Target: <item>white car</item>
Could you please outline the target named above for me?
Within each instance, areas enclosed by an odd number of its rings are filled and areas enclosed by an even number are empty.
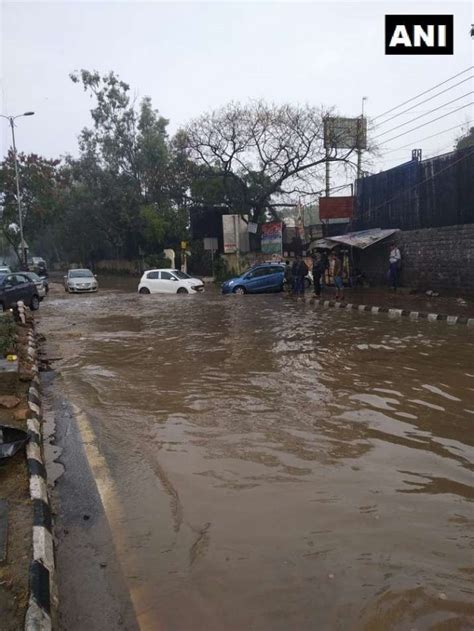
[[[156,269],[145,271],[141,278],[138,288],[138,292],[142,294],[161,293],[184,294],[191,293],[189,294],[198,293],[204,291],[204,285],[201,279],[194,278],[179,270],[173,269]]]

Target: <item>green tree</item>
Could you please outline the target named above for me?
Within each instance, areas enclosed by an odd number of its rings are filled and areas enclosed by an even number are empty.
[[[174,157],[167,134],[168,121],[153,108],[150,98],[146,97],[137,104],[130,94],[130,87],[112,72],[102,76],[97,72],[81,71],[70,76],[73,81],[82,85],[95,101],[95,105],[91,110],[93,127],[82,130],[79,141],[81,157],[73,166],[75,180],[94,191],[93,218],[117,256],[135,257],[141,247],[152,253],[177,239],[176,230],[180,231],[179,239],[185,237],[187,224],[183,219],[186,209],[178,167],[173,162]]]
[[[471,127],[468,132],[457,139],[455,147],[458,151],[459,150],[467,148],[474,146],[474,127]]]
[[[63,184],[59,160],[52,160],[33,154],[17,154],[21,195],[21,203],[24,237],[32,251],[37,242],[56,220],[61,211],[63,198]],[[4,236],[13,248],[21,264],[18,207],[16,189],[14,155],[11,149],[4,160],[0,164],[0,191],[2,191],[1,208],[1,229]]]

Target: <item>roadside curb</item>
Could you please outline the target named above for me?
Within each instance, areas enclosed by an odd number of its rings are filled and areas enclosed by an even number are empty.
[[[374,314],[381,313],[385,313],[392,317],[407,317],[412,320],[423,319],[431,322],[438,321],[443,321],[450,325],[458,324],[465,325],[469,327],[474,327],[474,318],[467,318],[467,317],[417,311],[413,311],[397,308],[382,307],[376,306],[359,304],[319,299],[315,300],[311,298],[311,304],[327,307],[341,308],[347,310],[354,310],[373,313]]]
[[[33,507],[32,557],[29,573],[29,600],[24,627],[25,631],[51,631],[52,627],[51,611],[52,603],[57,601],[55,582],[55,569],[54,548],[52,532],[52,514],[48,495],[46,470],[43,456],[42,415],[38,361],[34,328],[34,323],[28,332],[27,355],[33,366],[32,370],[34,375],[28,391],[28,401],[29,413],[27,421],[27,431],[29,438],[26,450],[30,489],[30,495]]]

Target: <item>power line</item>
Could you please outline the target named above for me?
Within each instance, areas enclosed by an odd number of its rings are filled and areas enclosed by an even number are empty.
[[[474,105],[474,102],[470,102],[448,113],[446,113],[436,118],[426,122],[402,133],[395,136],[384,141],[386,143],[391,142],[391,141],[410,133],[415,130],[423,127],[437,121],[465,108]]]
[[[474,121],[470,120],[464,123],[459,125],[459,124],[441,131],[424,138],[414,141],[405,145],[385,152],[385,154],[392,153],[399,150],[404,149],[408,147],[412,147],[418,143],[425,141],[438,136],[442,134],[462,127],[469,124]]]
[[[383,135],[384,135],[411,123],[425,116],[429,113],[433,113],[443,108],[444,106],[449,105],[462,99],[474,93],[474,91],[471,91],[458,97],[436,108],[435,108],[428,112],[420,115],[408,121],[406,121],[396,126],[377,135],[372,139],[376,139]],[[444,116],[449,115],[448,113]]]
[[[437,93],[418,103],[413,105],[399,113],[392,116],[385,120],[380,123],[376,127],[383,125],[396,118],[431,100],[432,100],[441,95],[468,81],[472,80],[474,77],[470,75],[469,77]],[[431,113],[428,110],[427,113]]]
[[[375,117],[373,120],[376,120],[409,103],[424,95],[441,86],[473,69],[474,68],[471,64],[471,66],[457,74],[451,77],[440,83],[439,83],[427,90],[390,109]]]

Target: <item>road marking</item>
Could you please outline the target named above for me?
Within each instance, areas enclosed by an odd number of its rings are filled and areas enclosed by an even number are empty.
[[[120,501],[116,486],[106,461],[97,446],[97,438],[86,414],[78,407],[71,403],[81,436],[85,454],[97,488],[112,535],[113,542],[119,562],[126,582],[128,576],[140,576],[140,569],[134,562],[127,544],[127,536],[123,525],[126,521],[127,516]],[[137,623],[141,631],[162,631],[163,626],[155,617],[151,618],[150,603],[154,602],[153,593],[145,586],[132,587],[127,584]]]

